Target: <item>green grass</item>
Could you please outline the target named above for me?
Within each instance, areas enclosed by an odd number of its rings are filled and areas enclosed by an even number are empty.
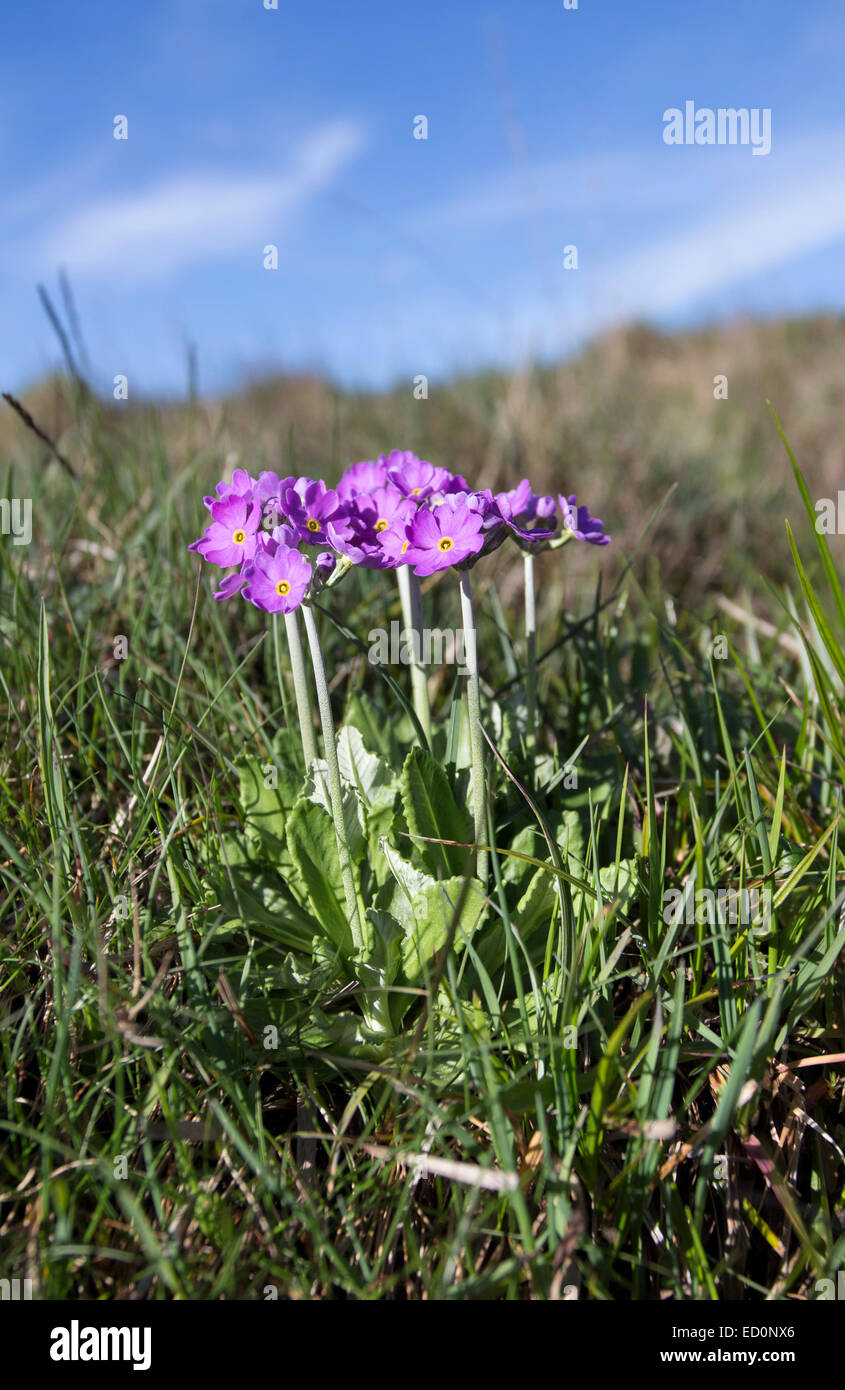
[[[477,935],[466,930],[460,904],[381,995],[358,961],[313,946],[313,916],[284,787],[260,824],[249,804],[249,769],[274,761],[296,782],[285,705],[293,719],[289,679],[280,692],[271,632],[246,604],[216,605],[185,548],[203,523],[200,500],[223,466],[216,440],[178,448],[159,430],[155,414],[120,425],[78,392],[74,485],[40,445],[18,444],[5,496],[33,496],[34,540],[29,548],[4,539],[0,552],[0,1228],[4,1277],[32,1277],[39,1297],[443,1299],[813,1298],[815,1282],[843,1265],[844,856],[840,828],[845,673],[842,590],[794,484],[774,558],[797,566],[789,588],[758,578],[752,604],[774,631],[723,621],[724,660],[713,654],[714,627],[667,600],[678,598],[647,559],[649,539],[627,568],[619,549],[590,555],[585,582],[569,576],[569,550],[539,558],[539,757],[526,754],[517,554],[506,547],[475,573],[485,727],[491,743],[490,900]],[[387,838],[420,872],[447,875],[461,851],[423,836],[427,810],[415,801],[408,670],[393,670],[403,698],[360,653],[369,631],[400,616],[388,577],[352,575],[326,602],[320,619],[338,725],[355,727],[370,755],[406,767]],[[719,920],[664,920],[664,894],[695,875],[700,888],[755,887],[772,891],[773,915],[767,930]],[[450,670],[433,679],[435,751],[455,817],[466,803],[459,698]],[[442,579],[425,586],[430,625],[457,627],[457,586]],[[279,421],[280,449],[249,456],[249,466],[289,464],[290,439]],[[332,465],[297,453],[297,470],[322,473]],[[380,1035],[366,1024],[374,1009],[388,1018]],[[472,460],[440,455],[436,461],[471,471]],[[116,660],[116,638],[128,638],[128,658]]]

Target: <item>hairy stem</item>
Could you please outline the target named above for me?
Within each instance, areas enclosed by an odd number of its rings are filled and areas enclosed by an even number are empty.
[[[306,674],[304,654],[297,615],[294,611],[284,614],[285,626],[295,693],[302,748],[306,773],[318,756],[314,729],[311,696]]]
[[[474,829],[474,840],[477,847],[476,869],[478,877],[486,891],[487,873],[487,851],[479,847],[486,843],[486,793],[484,773],[484,748],[480,720],[480,694],[478,674],[476,629],[469,571],[462,571],[460,575],[461,602],[467,676],[467,691],[470,733],[471,769],[471,794]]]
[[[536,627],[536,612],[534,558],[533,554],[524,553],[524,602],[525,624],[526,688],[527,716],[527,746],[531,771],[531,780],[533,784],[536,741],[537,704]]]
[[[343,814],[342,793],[334,727],[325,668],[319,636],[313,611],[309,605],[303,605],[303,615],[311,653],[325,751],[329,797],[332,809],[346,908],[355,949],[360,949],[365,944]]]
[[[419,580],[407,565],[401,565],[396,570],[401,603],[404,627],[407,633],[413,633],[413,650],[411,673],[413,707],[426,738],[430,743],[431,723],[426,672],[422,661],[423,623],[422,600]]]

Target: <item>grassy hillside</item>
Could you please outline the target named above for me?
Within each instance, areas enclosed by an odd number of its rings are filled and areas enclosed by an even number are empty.
[[[267,381],[224,401],[106,409],[73,377],[44,384],[24,399],[64,463],[7,408],[0,419],[6,495],[33,498],[33,544],[0,546],[0,1229],[7,1277],[32,1278],[37,1297],[373,1299],[810,1300],[845,1261],[845,997],[841,786],[844,769],[845,601],[836,575],[841,538],[821,553],[765,398],[773,398],[814,495],[835,495],[842,472],[844,324],[818,320],[663,338],[640,329],[602,341],[566,368],[434,386],[430,398],[343,395],[316,381]],[[316,780],[303,775],[287,654],[278,629],[241,600],[219,606],[187,545],[206,522],[200,498],[236,463],[335,476],[346,462],[397,445],[460,469],[477,485],[517,482],[576,490],[607,523],[614,545],[538,556],[538,719],[531,739],[520,554],[507,544],[473,570],[488,781],[489,879],[471,868],[465,686],[449,666],[430,670],[431,749],[410,720],[408,669],[381,670],[366,660],[367,633],[401,616],[392,576],[356,572],[322,598],[318,617],[340,746],[354,770],[344,778],[360,893],[374,935],[351,950],[345,936],[338,853]],[[422,585],[428,625],[458,626],[457,584],[447,574]],[[764,917],[730,919],[730,893],[770,893]],[[647,521],[673,484],[672,496],[636,555]],[[792,557],[782,518],[789,515],[806,576]],[[713,401],[714,375],[728,375],[729,400]]]
[[[526,474],[548,491],[578,488],[595,512],[605,518],[621,550],[630,551],[671,487],[674,492],[648,543],[665,585],[677,599],[735,590],[763,570],[773,583],[789,575],[783,527],[791,481],[789,464],[771,425],[766,399],[773,401],[815,496],[835,496],[845,470],[845,319],[819,317],[770,323],[741,322],[707,331],[666,336],[638,327],[603,338],[570,363],[508,375],[488,373],[430,386],[429,399],[417,402],[409,385],[385,394],[349,394],[313,378],[270,378],[218,400],[155,407],[97,402],[79,421],[72,384],[58,377],[23,394],[36,419],[72,460],[83,461],[93,439],[110,451],[164,449],[174,468],[195,459],[199,476],[238,459],[260,466],[300,467],[335,476],[350,460],[373,457],[398,441],[422,456],[472,473],[480,485],[497,487]],[[11,411],[0,412],[0,447],[4,459],[26,469],[32,451]],[[728,400],[714,400],[714,377],[727,376]],[[96,486],[96,459],[92,456],[80,473]],[[844,542],[833,539],[834,555]]]

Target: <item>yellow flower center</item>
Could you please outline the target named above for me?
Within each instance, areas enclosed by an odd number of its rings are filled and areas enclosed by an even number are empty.
[[[411,495],[415,496],[419,495],[422,489],[418,487],[413,489],[412,488]]]
[[[233,534],[232,539],[234,543],[240,545],[244,543],[247,535],[243,529],[238,529]]]
[[[438,547],[441,552],[446,552],[452,549],[454,544],[453,539],[449,537],[442,537],[438,544]]]
[[[403,542],[401,553],[404,554],[408,548],[409,542],[406,540],[407,541]]]
[[[380,532],[387,528],[388,524],[387,520],[383,519],[379,519],[376,523],[374,528],[376,532]]]
[[[276,592],[283,597],[287,595],[290,591],[290,586],[289,582],[285,580],[280,580],[276,587]]]
[[[315,518],[309,518],[306,524],[309,531],[313,533],[318,532],[320,528],[320,524]]]

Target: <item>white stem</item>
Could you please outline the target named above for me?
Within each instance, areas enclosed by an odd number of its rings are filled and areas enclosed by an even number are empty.
[[[355,948],[359,950],[364,946],[364,940],[350,853],[347,840],[343,810],[341,783],[332,713],[324,662],[314,614],[310,605],[303,605],[303,615],[310,648],[323,735],[329,793],[336,836],[338,855],[348,918]]]
[[[486,794],[484,774],[484,748],[480,720],[480,693],[478,673],[476,629],[469,570],[460,572],[461,602],[465,652],[465,665],[467,672],[467,691],[470,734],[471,769],[471,795],[473,814],[475,845],[479,847],[486,843],[487,832],[486,815]],[[477,847],[477,875],[486,891],[487,869],[487,850]]]
[[[423,622],[422,599],[419,580],[406,564],[396,569],[405,631],[413,635],[413,651],[411,665],[411,675],[413,706],[426,738],[430,743],[431,727],[430,710],[426,672],[422,662],[423,640]]]
[[[536,744],[537,692],[536,643],[536,609],[534,563],[534,555],[526,552],[524,556],[525,651],[526,663],[527,739],[527,744],[533,777],[534,756]]]
[[[303,646],[296,611],[284,614],[286,633],[293,677],[302,747],[306,773],[317,758],[317,749],[310,692],[306,675]]]

